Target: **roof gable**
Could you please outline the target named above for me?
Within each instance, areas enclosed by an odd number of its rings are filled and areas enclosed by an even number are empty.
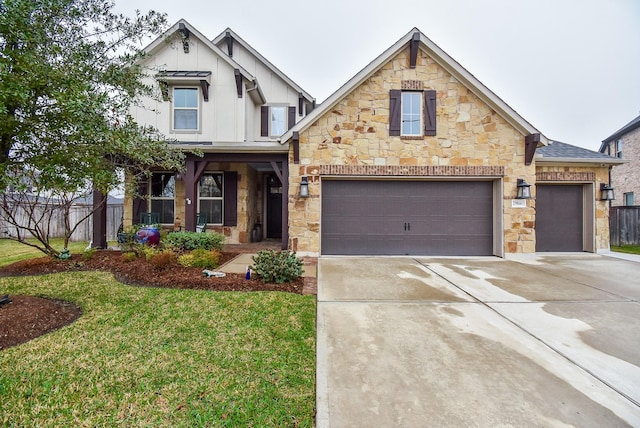
[[[239,64],[231,59],[230,57],[184,19],[181,19],[152,42],[143,50],[147,55],[152,56],[162,49],[168,48],[167,39],[184,29],[188,31],[189,37],[195,37],[214,54],[231,67],[238,70],[243,78],[250,82],[255,82],[255,77]]]
[[[235,32],[229,28],[227,28],[219,35],[212,40],[212,43],[219,47],[222,43],[226,44],[229,36],[232,40],[232,43],[237,43],[239,44],[259,61],[267,68],[293,88],[304,97],[307,101],[311,103],[315,102],[315,98],[314,98],[304,90],[285,74],[263,56]]]
[[[540,134],[540,142],[542,146],[548,144],[549,140],[494,93],[485,86],[456,61],[447,54],[425,35],[416,28],[414,28],[397,42],[386,50],[330,96],[313,111],[281,137],[283,144],[292,138],[294,133],[303,131],[332,108],[353,90],[359,86],[403,50],[411,46],[412,50],[417,46],[428,54],[430,58],[459,81],[463,85],[480,99],[488,105],[516,130],[525,136],[532,134]]]

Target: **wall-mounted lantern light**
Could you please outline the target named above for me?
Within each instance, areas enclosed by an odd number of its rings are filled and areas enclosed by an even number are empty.
[[[530,199],[531,197],[531,188],[530,190],[531,185],[530,185],[523,179],[518,179],[517,182],[517,194],[516,199]]]
[[[601,191],[601,195],[600,199],[604,201],[610,201],[615,199],[614,190],[613,188],[608,185],[604,183],[601,183],[600,189]]]
[[[307,176],[303,176],[301,179],[300,188],[300,198],[307,198],[309,197],[308,180]]]

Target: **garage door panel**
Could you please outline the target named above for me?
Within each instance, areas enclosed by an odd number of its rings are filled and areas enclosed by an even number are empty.
[[[541,252],[578,252],[583,251],[583,185],[544,185],[538,184],[536,188],[536,251]]]
[[[321,249],[323,254],[454,255],[493,255],[493,182],[379,181],[357,181],[324,180],[322,186],[322,210]]]

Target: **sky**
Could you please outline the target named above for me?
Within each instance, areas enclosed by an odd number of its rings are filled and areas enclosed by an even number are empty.
[[[403,36],[416,27],[548,138],[597,151],[601,142],[640,114],[640,0],[404,0],[400,2],[377,0],[270,0],[221,1],[217,0],[115,0],[117,11],[128,15],[151,10],[166,13],[170,26],[183,17],[203,34],[212,39],[229,27],[320,103]]]

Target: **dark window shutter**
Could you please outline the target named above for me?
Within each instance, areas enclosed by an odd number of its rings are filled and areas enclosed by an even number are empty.
[[[288,128],[286,129],[290,129],[295,125],[296,113],[296,107],[294,106],[289,106],[288,109]]]
[[[389,118],[389,136],[400,136],[401,132],[401,90],[390,90]]]
[[[425,128],[424,132],[426,136],[436,136],[436,90],[426,90],[425,93]]]
[[[237,172],[231,171],[226,171],[224,175],[224,226],[237,226],[237,182],[238,176]]]
[[[269,135],[269,107],[267,106],[262,106],[261,109],[261,126],[260,135],[263,137],[268,137]]]
[[[143,197],[148,194],[148,182],[145,180],[138,183],[138,193],[140,196],[133,199],[132,208],[132,224],[138,224],[140,220],[140,214],[147,212],[147,200]]]

